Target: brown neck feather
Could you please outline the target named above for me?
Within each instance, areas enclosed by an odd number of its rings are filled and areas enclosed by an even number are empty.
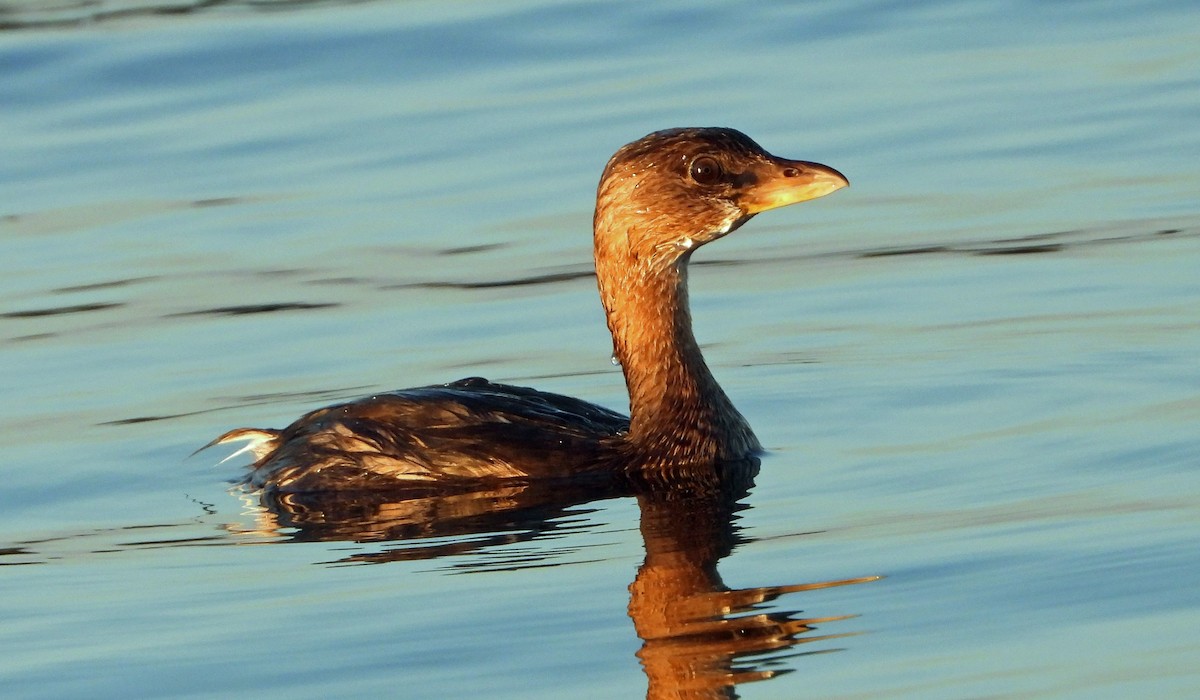
[[[637,244],[651,239],[631,230],[630,222],[618,220],[609,212],[598,210],[596,218],[596,267],[602,301],[614,342],[614,354],[623,369],[630,397],[631,424],[628,441],[643,457],[672,464],[742,459],[759,450],[759,444],[745,420],[734,407],[708,369],[692,331],[688,304],[686,263],[691,251],[673,242],[658,241],[654,246]]]

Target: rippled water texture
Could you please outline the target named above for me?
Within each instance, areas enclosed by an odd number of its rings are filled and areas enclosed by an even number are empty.
[[[0,566],[0,696],[25,698],[166,696],[654,698],[1188,698],[1200,696],[1200,447],[1200,12],[1192,2],[1050,3],[562,3],[304,2],[0,4]],[[596,179],[615,148],[654,129],[684,125],[733,125],[780,155],[830,163],[854,184],[831,197],[764,215],[696,256],[691,277],[694,318],[711,367],[771,452],[726,493],[628,496],[510,486],[476,494],[346,502],[268,501],[231,487],[243,464],[195,449],[232,426],[282,426],[304,411],[345,397],[478,375],[626,407],[591,275],[589,226]]]

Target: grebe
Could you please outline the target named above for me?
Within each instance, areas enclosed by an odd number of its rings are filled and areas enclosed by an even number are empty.
[[[441,385],[384,393],[310,412],[283,430],[241,428],[225,433],[209,445],[245,440],[255,460],[245,481],[252,486],[280,492],[307,492],[476,483],[501,479],[606,478],[667,470],[680,472],[753,458],[761,449],[759,441],[708,370],[692,332],[687,293],[687,263],[696,248],[731,233],[759,212],[823,196],[849,184],[841,173],[821,164],[775,158],[743,133],[727,128],[680,128],[654,132],[619,149],[609,161],[599,182],[594,220],[594,257],[600,295],[629,394],[630,417],[574,398],[472,378]]]

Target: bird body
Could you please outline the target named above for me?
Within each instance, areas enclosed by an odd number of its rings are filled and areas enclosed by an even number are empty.
[[[693,128],[658,131],[621,148],[610,160],[601,177],[594,220],[594,251],[599,292],[613,340],[614,356],[623,369],[630,398],[630,417],[571,397],[471,378],[447,384],[380,394],[310,412],[283,430],[241,428],[224,433],[212,445],[245,440],[255,459],[246,481],[254,487],[297,492],[466,484],[507,479],[605,479],[697,469],[751,458],[761,450],[758,439],[709,371],[692,332],[687,291],[687,264],[696,249],[733,231],[761,211],[822,196],[848,184],[842,174],[824,165],[773,157],[745,135],[728,128]]]

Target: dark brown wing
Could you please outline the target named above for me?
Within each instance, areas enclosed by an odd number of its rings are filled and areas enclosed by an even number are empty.
[[[246,481],[252,485],[287,491],[318,491],[519,478],[578,477],[610,471],[618,452],[619,434],[628,429],[628,419],[616,412],[567,396],[469,378],[449,384],[386,393],[310,412],[282,431],[243,429],[232,431],[216,441],[253,440],[251,448],[257,458]]]

